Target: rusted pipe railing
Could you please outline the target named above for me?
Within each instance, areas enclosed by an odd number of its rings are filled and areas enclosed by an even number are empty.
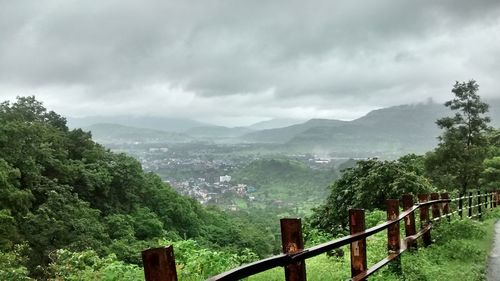
[[[478,202],[477,206],[472,206],[472,193],[467,197],[463,196],[450,200],[447,193],[439,194],[433,193],[429,202],[429,195],[418,195],[419,203],[413,205],[413,197],[405,194],[402,199],[403,212],[399,213],[399,200],[387,200],[387,221],[365,230],[364,209],[349,209],[349,217],[350,235],[305,249],[304,248],[300,219],[281,219],[281,225],[283,254],[278,255],[241,266],[209,278],[210,281],[231,280],[238,280],[277,267],[285,267],[285,280],[306,281],[306,259],[319,255],[350,244],[351,266],[351,280],[364,280],[381,268],[390,263],[393,270],[400,270],[399,256],[409,248],[417,248],[416,240],[422,236],[425,246],[431,244],[430,230],[432,229],[433,222],[463,211],[462,200],[468,198],[469,217],[473,216],[471,212],[473,207],[478,207],[478,213],[482,211],[481,195],[478,191]],[[146,281],[177,281],[173,251],[172,246],[165,248],[150,249],[143,252],[143,258]],[[367,269],[366,238],[386,229],[388,234],[388,256]],[[500,193],[496,191],[484,196],[490,196],[490,209],[500,204]],[[420,210],[421,229],[416,232],[414,211]],[[405,237],[400,240],[399,223],[404,219],[405,231]],[[459,209],[450,213],[450,203],[458,200]],[[431,207],[433,219],[429,219],[429,211]]]

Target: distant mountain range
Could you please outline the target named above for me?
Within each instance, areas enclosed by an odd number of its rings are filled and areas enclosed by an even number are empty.
[[[442,131],[434,124],[437,119],[454,114],[441,104],[431,103],[420,104],[393,106],[372,111],[360,118],[350,121],[346,121],[326,119],[312,119],[298,124],[301,120],[289,119],[278,119],[261,122],[245,127],[228,127],[211,125],[192,120],[182,119],[143,117],[93,117],[69,119],[69,127],[82,127],[92,132],[95,139],[104,143],[151,142],[163,142],[167,143],[205,141],[221,142],[229,140],[233,142],[263,144],[276,144],[283,151],[304,152],[329,153],[336,155],[359,156],[383,154],[388,155],[399,155],[410,152],[421,153],[432,149],[437,143],[437,137]],[[489,115],[492,119],[492,125],[496,127],[500,126],[500,99],[486,101],[490,104],[490,111]],[[101,122],[105,120],[115,122]]]
[[[87,131],[91,131],[92,137],[96,142],[104,144],[120,144],[143,143],[181,143],[193,141],[193,138],[185,134],[174,132],[169,132],[144,128],[140,128],[115,124],[100,123],[81,128]]]
[[[88,116],[90,117],[74,118],[68,118],[68,126],[71,128],[77,128],[88,127],[95,124],[115,124],[125,126],[150,129],[171,132],[183,132],[191,128],[198,127],[209,126],[209,124],[189,119],[174,118],[156,117],[134,116]]]

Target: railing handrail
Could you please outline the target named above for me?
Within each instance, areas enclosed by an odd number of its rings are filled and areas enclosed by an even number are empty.
[[[420,208],[435,204],[444,203],[450,203],[451,199],[439,199],[415,204],[409,209],[401,213],[396,219],[387,221],[358,233],[346,236],[302,250],[296,253],[290,254],[282,254],[274,256],[235,268],[212,277],[206,280],[212,281],[241,279],[276,267],[284,266],[316,256],[341,247],[362,239],[366,238],[386,229],[391,226],[399,222],[412,213]]]
[[[208,281],[234,280],[242,279],[276,267],[285,267],[285,280],[306,280],[306,271],[305,260],[350,244],[351,266],[351,280],[356,281],[365,279],[390,262],[395,262],[399,265],[394,268],[401,268],[399,256],[409,248],[417,249],[416,240],[422,236],[424,246],[431,245],[431,230],[434,222],[458,213],[459,217],[464,218],[464,210],[468,210],[467,218],[481,217],[483,213],[482,207],[491,209],[500,205],[500,190],[482,194],[478,189],[477,194],[470,193],[461,195],[457,198],[449,199],[448,193],[431,193],[429,201],[429,194],[418,194],[419,203],[414,204],[414,199],[412,195],[403,195],[402,200],[387,199],[387,220],[366,230],[364,209],[349,209],[349,229],[352,234],[304,249],[302,231],[300,219],[281,219],[281,229],[283,253],[237,267],[209,278]],[[177,281],[173,248],[169,247],[151,249],[143,251],[144,270],[147,281],[153,280],[160,281]],[[366,238],[387,229],[388,256],[367,268]],[[420,209],[420,229],[417,233],[414,213]],[[401,240],[400,227],[400,222],[405,218],[405,234]],[[400,213],[400,203],[402,203],[404,210]],[[473,204],[473,198],[477,198],[475,204]]]

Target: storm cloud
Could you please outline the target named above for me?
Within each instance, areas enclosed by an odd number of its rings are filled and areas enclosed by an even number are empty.
[[[17,95],[35,95],[53,109],[68,115],[139,114],[183,117],[234,125],[276,117],[309,118],[315,117],[351,119],[378,107],[423,101],[431,97],[437,101],[449,100],[451,86],[455,80],[476,79],[481,86],[480,92],[483,97],[500,96],[495,83],[500,74],[500,1],[402,1],[398,0],[340,1],[93,1],[14,1],[0,0],[0,99],[11,99]]]

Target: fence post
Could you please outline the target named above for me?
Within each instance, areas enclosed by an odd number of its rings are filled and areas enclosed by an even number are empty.
[[[493,196],[493,192],[491,192],[490,195],[490,208],[493,208],[494,207],[493,203],[494,204]]]
[[[493,207],[496,208],[497,206],[497,199],[498,201],[497,194],[498,194],[497,191],[494,191],[493,194]]]
[[[388,255],[395,254],[399,254],[401,246],[400,243],[400,226],[399,222],[398,222],[388,227],[387,231],[388,239]],[[395,199],[386,199],[387,209],[387,220],[392,221],[397,219],[399,215],[399,201]],[[392,271],[397,274],[402,274],[401,263],[400,255],[389,265]]]
[[[282,249],[284,254],[292,254],[303,250],[304,247],[301,224],[301,218],[284,218],[280,220],[282,243]],[[299,261],[285,266],[285,277],[286,281],[306,281],[306,270],[305,261]]]
[[[448,218],[449,221],[451,218],[449,207],[449,203],[443,203],[442,207],[443,211],[443,215],[446,215]],[[448,193],[441,193],[440,195],[441,199],[449,199],[449,197]]]
[[[484,194],[485,204],[484,202],[485,206],[484,204],[485,210],[486,211],[488,210],[486,210],[488,207],[488,194],[486,193]]]
[[[463,218],[463,197],[466,195],[462,194],[459,194],[459,207],[458,205],[459,209],[459,215],[462,220]]]
[[[433,219],[439,219],[440,215],[440,205],[442,204],[436,203],[434,204],[432,204],[432,215]],[[437,200],[440,198],[438,193],[431,193],[430,198],[432,201]]]
[[[500,198],[499,193],[498,191],[495,191],[495,200],[494,207],[498,207],[497,206],[499,203]]]
[[[405,223],[405,235],[406,237],[411,236],[416,234],[415,220],[415,216],[413,212],[406,216],[404,221]],[[409,194],[402,195],[403,207],[405,211],[413,207],[413,196]],[[417,247],[417,241],[415,240],[408,240],[407,243],[408,248],[416,249]]]
[[[473,210],[472,209],[472,192],[469,192],[468,205],[469,203],[468,208],[469,206],[468,211],[468,216],[469,218],[472,217]]]
[[[144,250],[142,253],[142,258],[144,267],[145,281],[177,281],[177,276],[175,264],[175,259],[174,255],[173,246],[167,246],[169,247],[156,248]]]
[[[368,269],[367,268],[366,243],[366,238],[353,242],[350,246],[351,268],[351,278]],[[365,231],[365,214],[363,209],[349,209],[349,221],[350,235],[354,234]]]
[[[480,218],[482,217],[481,198],[481,194],[479,190],[477,192],[477,200],[478,210],[477,208],[478,212],[478,217]]]
[[[420,213],[421,227],[422,229],[428,226],[429,224],[429,206],[425,206],[420,208]],[[426,247],[432,243],[430,230],[426,232],[422,236],[424,244]],[[420,203],[422,203],[427,202],[429,198],[429,194],[419,194],[418,197]]]

